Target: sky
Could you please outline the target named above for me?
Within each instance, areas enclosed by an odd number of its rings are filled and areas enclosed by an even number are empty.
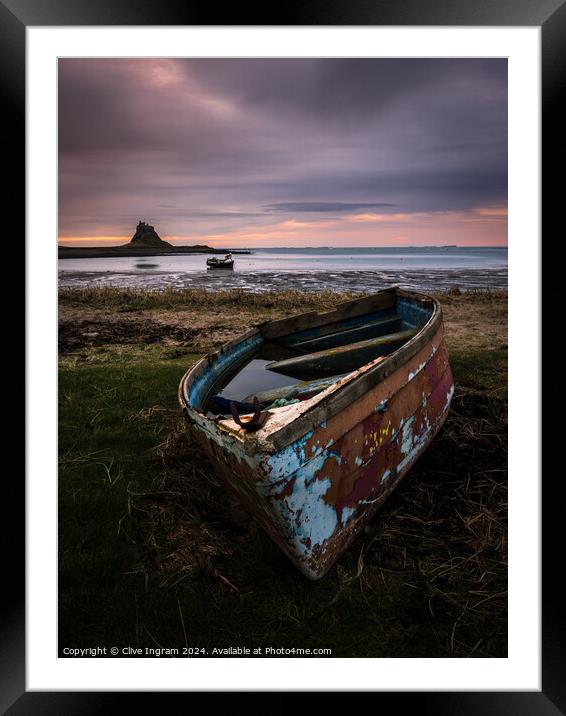
[[[140,218],[154,225],[160,236],[174,244],[205,244],[218,247],[247,247],[477,245],[507,245],[507,61],[501,59],[109,59],[59,59],[59,240],[62,245],[109,246],[129,241]]]

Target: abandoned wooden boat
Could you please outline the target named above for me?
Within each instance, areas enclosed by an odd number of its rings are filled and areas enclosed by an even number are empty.
[[[226,257],[222,259],[214,257],[212,258],[208,258],[206,262],[208,268],[215,269],[233,269],[234,265],[234,260],[230,257],[231,258]]]
[[[181,379],[178,398],[188,418],[191,434],[206,452],[216,469],[264,528],[304,574],[313,579],[322,577],[397,485],[431,441],[445,419],[453,393],[453,381],[444,340],[441,309],[435,299],[395,288],[349,302],[325,313],[310,312],[260,325],[197,362]]]

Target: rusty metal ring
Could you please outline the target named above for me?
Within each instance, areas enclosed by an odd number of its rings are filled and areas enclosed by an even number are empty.
[[[253,402],[255,410],[251,417],[252,418],[242,419],[239,414],[237,407],[233,401],[230,402],[230,408],[234,421],[245,430],[251,432],[259,430],[264,424],[269,414],[268,411],[262,411],[257,396],[254,396]]]

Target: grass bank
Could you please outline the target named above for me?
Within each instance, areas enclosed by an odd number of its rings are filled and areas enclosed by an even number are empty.
[[[176,647],[259,647],[332,648],[332,656],[505,656],[507,647],[506,578],[506,294],[442,295],[451,360],[457,388],[449,418],[435,441],[367,529],[323,580],[313,583],[303,578],[226,491],[203,458],[186,439],[175,396],[180,375],[199,355],[252,324],[299,310],[333,306],[348,295],[289,293],[248,296],[234,291],[215,294],[198,291],[143,292],[87,289],[60,292],[59,442],[60,648],[93,646]]]

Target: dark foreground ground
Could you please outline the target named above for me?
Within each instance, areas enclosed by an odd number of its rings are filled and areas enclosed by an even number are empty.
[[[181,374],[199,355],[261,320],[318,307],[330,307],[348,295],[291,293],[248,296],[185,291],[156,294],[103,289],[60,293],[59,452],[60,648],[109,646],[158,649],[213,648],[245,647],[330,648],[334,657],[505,657],[507,652],[507,396],[506,293],[441,295],[456,389],[450,416],[434,442],[366,530],[322,581],[311,582],[302,577],[223,487],[209,466],[186,439],[175,395]]]

